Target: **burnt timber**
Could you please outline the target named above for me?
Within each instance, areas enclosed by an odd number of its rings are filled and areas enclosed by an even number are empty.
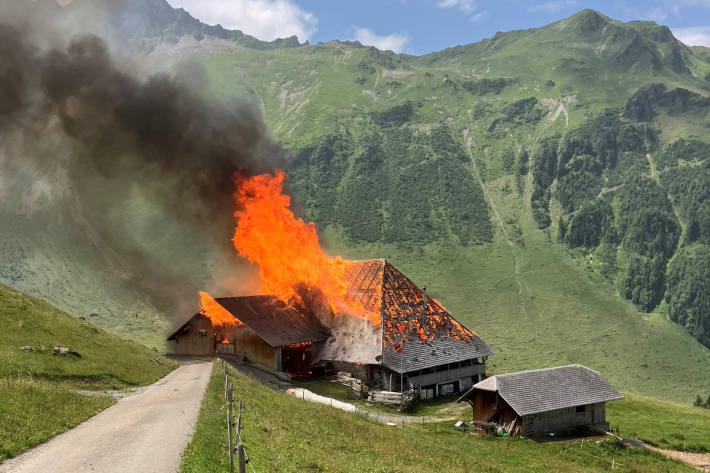
[[[429,296],[386,260],[367,260],[353,263],[346,276],[350,297],[358,300],[366,309],[381,314],[381,332],[380,361],[369,374],[375,383],[390,391],[402,391],[401,379],[405,389],[413,389],[424,400],[467,389],[484,377],[486,360],[494,351],[475,333],[467,329],[450,315],[439,302]],[[392,347],[402,341],[402,351],[398,354]],[[350,370],[366,374],[351,365]]]

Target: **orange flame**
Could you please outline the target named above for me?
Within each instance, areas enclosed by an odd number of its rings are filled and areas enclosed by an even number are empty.
[[[234,215],[238,221],[233,240],[234,245],[239,255],[257,265],[263,292],[277,297],[287,303],[301,299],[294,287],[303,284],[320,289],[334,313],[340,312],[335,308],[345,306],[358,315],[367,312],[354,301],[346,299],[348,287],[345,281],[345,271],[349,263],[341,258],[328,256],[320,246],[315,224],[296,217],[290,208],[290,197],[282,192],[286,177],[284,172],[278,171],[276,175],[264,174],[248,178],[236,174],[235,179],[237,190],[235,194],[237,209]],[[379,317],[374,317],[373,323],[379,323]]]
[[[200,313],[209,318],[213,326],[219,326],[242,325],[242,323],[237,319],[206,292],[201,291],[199,292],[201,304]]]

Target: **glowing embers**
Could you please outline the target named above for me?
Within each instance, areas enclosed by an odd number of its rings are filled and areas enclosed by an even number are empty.
[[[428,297],[413,283],[391,265],[386,263],[383,276],[384,283],[383,288],[384,325],[385,327],[383,344],[390,347],[399,341],[417,339],[424,341],[446,338],[471,342],[477,335],[464,327],[451,316],[435,299]]]
[[[206,292],[199,291],[201,306],[199,313],[209,318],[214,327],[220,327],[236,325],[239,326],[243,325],[243,324]],[[229,343],[228,338],[226,343]]]

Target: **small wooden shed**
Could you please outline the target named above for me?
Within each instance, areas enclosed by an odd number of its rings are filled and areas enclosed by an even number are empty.
[[[543,433],[572,431],[582,428],[594,428],[608,430],[609,426],[605,417],[605,402],[624,398],[621,394],[602,377],[600,373],[579,364],[498,375],[486,379],[476,384],[458,399],[458,402],[466,401],[472,406],[474,424],[502,428],[511,434],[521,434],[525,436],[532,436]]]

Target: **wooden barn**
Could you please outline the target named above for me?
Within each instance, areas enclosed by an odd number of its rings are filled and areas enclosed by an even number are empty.
[[[350,262],[345,277],[348,289],[346,313],[356,307],[359,312],[334,314],[327,304],[312,303],[308,311],[289,306],[271,296],[215,298],[220,310],[227,310],[227,317],[237,323],[214,326],[202,313],[196,314],[168,338],[172,353],[198,355],[235,354],[271,369],[292,373],[306,372],[306,367],[316,365],[350,373],[370,388],[376,387],[388,391],[414,390],[423,400],[465,390],[482,379],[485,373],[485,363],[492,350],[479,336],[458,322],[437,302],[384,259]],[[393,349],[400,343],[402,350]]]
[[[248,296],[240,297],[219,298],[215,300],[234,317],[234,323],[216,326],[204,315],[197,313],[169,337],[170,351],[175,354],[206,355],[228,354],[243,358],[273,370],[296,374],[310,370],[314,345],[316,350],[329,337],[321,324],[313,317],[285,304],[273,296]]]
[[[508,433],[529,436],[553,432],[566,432],[594,428],[608,430],[609,426],[605,417],[605,402],[621,399],[624,397],[602,377],[600,373],[578,364],[565,366],[498,375],[486,379],[478,383],[459,398],[458,402],[466,401],[472,406],[474,424],[485,427],[504,428]]]

